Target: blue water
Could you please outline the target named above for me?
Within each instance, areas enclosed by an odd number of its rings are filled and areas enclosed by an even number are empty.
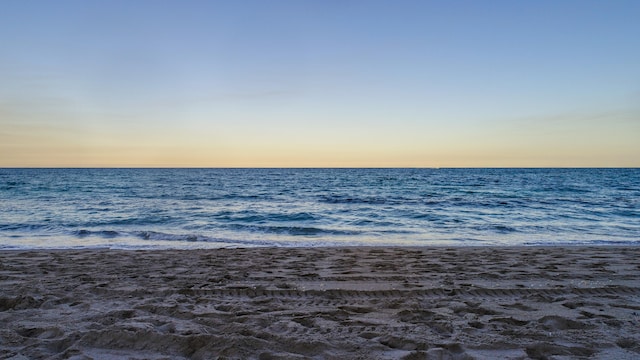
[[[189,248],[279,246],[404,245],[566,245],[601,244],[640,245],[640,169],[0,169],[0,249],[29,248],[79,248],[92,247],[129,248]]]

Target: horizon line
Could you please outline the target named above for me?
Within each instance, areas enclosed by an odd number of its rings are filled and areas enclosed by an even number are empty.
[[[430,169],[434,170],[443,169],[640,169],[640,166],[485,166],[447,166],[437,167],[419,166],[397,167],[381,166],[379,167],[373,166],[352,167],[330,166],[258,166],[254,167],[250,166],[151,166],[7,166],[9,167],[0,166],[0,169]]]

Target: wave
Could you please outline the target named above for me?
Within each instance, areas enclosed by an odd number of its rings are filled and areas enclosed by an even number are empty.
[[[520,231],[516,228],[511,226],[498,224],[493,224],[489,225],[473,226],[472,229],[483,232],[490,232],[499,234],[514,233],[518,232]]]
[[[376,227],[397,228],[402,227],[402,225],[394,222],[388,221],[384,221],[369,219],[357,219],[359,220],[354,220],[348,223],[352,226],[363,227]]]
[[[263,223],[272,222],[292,222],[313,221],[318,219],[317,216],[308,212],[294,212],[272,213],[262,213],[246,210],[248,211],[239,211],[235,212],[231,211],[223,211],[213,215],[214,218],[227,222]]]
[[[141,217],[119,218],[106,219],[101,221],[90,221],[79,223],[68,223],[64,225],[71,228],[84,227],[92,228],[95,227],[112,226],[135,225],[143,226],[147,225],[170,224],[173,219],[171,216],[145,216]]]
[[[76,236],[82,238],[92,236],[98,236],[104,238],[115,238],[123,235],[120,232],[111,230],[103,230],[95,231],[87,230],[81,229],[83,230],[78,230],[72,233]]]
[[[192,243],[212,243],[243,246],[282,246],[282,242],[267,240],[257,240],[253,239],[249,240],[223,238],[191,233],[180,234],[168,233],[156,231],[125,231],[103,230],[89,230],[84,229],[72,232],[75,237],[82,239],[90,237],[101,238],[107,240],[113,240],[122,239],[123,244],[128,244],[127,238],[135,238],[144,241],[149,241],[149,244],[140,244],[135,246],[142,248],[148,247],[156,242],[169,243],[175,243],[176,248],[182,246],[179,244]],[[109,243],[111,247],[115,244],[129,249],[129,245],[118,245],[117,241],[116,243]]]
[[[71,232],[73,235],[79,238],[92,237],[98,237],[106,239],[124,238],[133,237],[143,240],[177,241],[189,242],[202,241],[206,241],[211,238],[196,234],[172,234],[153,231],[127,231],[105,230],[92,230],[82,229]]]
[[[7,231],[30,232],[43,231],[52,230],[55,228],[52,224],[0,224],[0,231]]]
[[[409,206],[415,208],[421,208],[426,207],[431,208],[444,207],[473,208],[471,209],[484,208],[494,208],[498,209],[517,208],[526,208],[534,203],[531,199],[514,197],[506,197],[502,198],[475,192],[469,192],[461,196],[453,196],[450,194],[436,194],[422,195],[413,197],[405,196],[388,197],[380,196],[369,196],[371,197],[340,195],[326,195],[320,196],[318,200],[320,203],[335,204],[378,205],[401,206]],[[556,205],[557,203],[551,201],[550,205]]]
[[[147,240],[159,240],[182,241],[186,241],[190,242],[201,241],[205,240],[205,237],[194,234],[169,234],[160,232],[152,231],[136,231],[131,233],[140,239]]]
[[[350,236],[363,234],[363,232],[354,230],[331,229],[309,226],[288,226],[266,225],[231,224],[227,226],[227,227],[233,230],[267,234],[283,234],[295,236],[317,236],[321,235],[344,236]]]
[[[414,204],[421,203],[421,200],[415,198],[397,197],[368,196],[334,195],[323,195],[318,197],[318,201],[322,203],[333,204],[355,204],[378,205],[391,205]]]
[[[166,241],[180,243],[186,242],[191,243],[199,242],[202,243],[212,243],[241,246],[283,246],[287,243],[280,241],[253,239],[236,239],[215,237],[199,234],[175,234],[153,231],[138,231],[130,233],[138,238],[147,241]]]

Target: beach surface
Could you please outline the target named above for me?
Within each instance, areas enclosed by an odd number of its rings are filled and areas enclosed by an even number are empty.
[[[50,358],[55,359],[215,359],[536,359],[640,359],[640,247],[555,247],[471,248],[336,247],[332,248],[277,248],[137,251],[97,250],[0,251],[0,359]]]

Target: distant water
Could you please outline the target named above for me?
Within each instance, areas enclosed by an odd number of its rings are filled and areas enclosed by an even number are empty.
[[[607,244],[640,245],[640,169],[0,169],[0,249],[31,248],[79,248],[92,247],[129,248],[195,248],[273,246],[409,245],[443,245],[466,246],[476,245]]]

